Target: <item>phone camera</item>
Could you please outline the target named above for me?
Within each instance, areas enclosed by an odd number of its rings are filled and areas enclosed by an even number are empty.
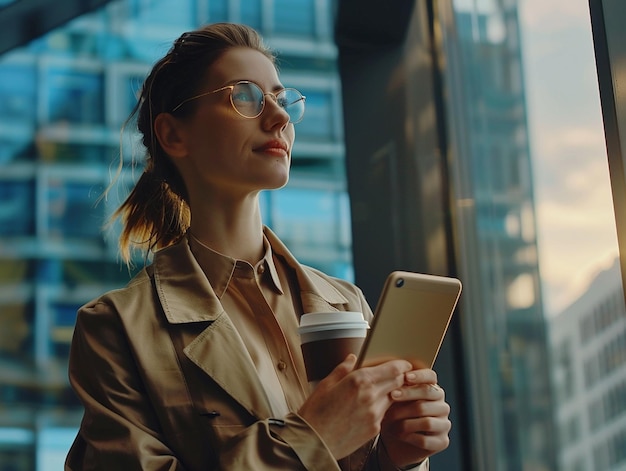
[[[400,288],[401,287],[404,285],[404,279],[402,278],[398,278],[395,283],[396,287]]]

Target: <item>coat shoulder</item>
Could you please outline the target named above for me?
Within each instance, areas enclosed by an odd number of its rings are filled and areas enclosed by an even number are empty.
[[[116,314],[121,316],[125,313],[133,312],[137,306],[144,303],[148,299],[154,297],[149,294],[153,292],[153,278],[151,265],[144,268],[138,273],[123,287],[108,291],[89,301],[79,308],[78,313],[79,316],[89,314],[102,314],[115,312]]]

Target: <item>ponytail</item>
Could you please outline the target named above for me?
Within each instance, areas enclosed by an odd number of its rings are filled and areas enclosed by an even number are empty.
[[[167,246],[177,241],[189,228],[191,216],[188,204],[182,196],[173,191],[169,183],[157,176],[153,168],[145,170],[136,183],[132,191],[123,203],[112,216],[113,220],[120,218],[123,224],[123,228],[119,241],[121,256],[129,264],[132,258],[131,249],[135,247],[148,251]]]

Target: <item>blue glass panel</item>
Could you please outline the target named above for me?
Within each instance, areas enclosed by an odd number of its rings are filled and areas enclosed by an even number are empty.
[[[35,434],[32,429],[17,427],[2,427],[0,430],[0,462],[2,471],[12,471],[35,470],[35,459],[33,451],[35,440]],[[0,390],[6,389],[0,386]]]
[[[0,111],[0,115],[1,119],[32,121],[35,119],[36,105],[36,78],[34,66],[28,65],[20,65],[5,63],[0,66]]]
[[[241,0],[240,9],[241,7],[241,22],[250,26],[256,29],[260,30],[262,26],[262,9],[261,0]]]
[[[62,427],[45,428],[39,432],[39,436],[37,442],[37,455],[38,471],[54,471],[63,469],[65,457],[76,435],[77,429]]]
[[[297,124],[297,133],[299,137],[315,137],[333,140],[336,126],[332,109],[332,93],[329,91],[316,91],[301,89],[302,94],[306,96],[306,108],[305,115],[302,121]]]
[[[111,160],[111,156],[115,154],[116,148],[112,145],[99,145],[95,143],[84,143],[50,142],[41,137],[38,143],[38,150],[39,158],[48,163],[74,162],[87,163],[107,163]]]
[[[143,84],[145,77],[144,75],[131,75],[126,78],[127,84],[125,88],[126,96],[126,102],[127,108],[123,114],[126,116],[130,115],[137,102],[138,98],[141,93],[141,88]]]
[[[77,310],[81,306],[77,304],[56,303],[58,304],[53,305],[54,311],[54,325],[57,326],[71,327],[75,324]]]
[[[163,38],[137,36],[135,37],[125,38],[124,44],[127,51],[132,59],[136,59],[140,62],[151,64],[155,62],[165,54],[170,46],[170,40],[166,40]]]
[[[63,121],[73,123],[96,124],[102,124],[104,120],[103,89],[103,78],[102,73],[67,69],[59,67],[51,67],[46,72],[48,98],[49,122]]]
[[[0,312],[2,316],[2,332],[0,332],[0,359],[17,361],[16,366],[23,365],[25,359],[31,357],[30,351],[32,347],[32,331],[33,307],[31,302],[16,302],[6,304],[0,304]]]
[[[73,332],[73,327],[75,323],[77,311],[82,303],[78,304],[74,303],[55,303],[50,306],[52,313],[52,324],[50,328],[50,338],[55,357],[63,359],[68,358],[71,339]]]
[[[0,181],[0,236],[24,236],[33,235],[35,228],[33,211],[35,194],[35,186],[33,181],[26,181],[16,180],[14,181]]]
[[[49,210],[48,214],[49,222],[48,228],[50,237],[83,237],[100,239],[104,220],[101,206],[95,209],[95,202],[101,193],[102,189],[90,184],[71,182],[51,181],[46,196],[49,203]]]
[[[292,243],[302,245],[337,245],[337,229],[336,210],[337,200],[335,192],[306,189],[293,189],[287,188],[276,193],[274,200],[273,223],[283,236],[289,239]]]
[[[141,23],[152,26],[160,24],[188,29],[192,26],[194,18],[194,2],[188,1],[175,3],[170,0],[154,0],[149,2],[142,2],[135,11],[137,15],[136,19]]]
[[[228,0],[210,0],[209,5],[209,20],[211,23],[225,21],[229,21],[228,14]]]
[[[30,131],[27,127],[23,132],[19,133],[9,132],[0,137],[0,165],[7,163],[13,160],[29,160],[34,157],[33,144],[33,137]]]
[[[313,37],[315,34],[315,9],[313,0],[274,0],[275,7],[274,12],[274,29],[276,33]]]

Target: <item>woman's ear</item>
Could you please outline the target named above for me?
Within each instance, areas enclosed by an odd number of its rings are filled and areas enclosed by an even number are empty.
[[[156,116],[154,123],[154,132],[162,149],[173,158],[179,158],[187,155],[187,149],[184,137],[184,129],[180,121],[170,114],[164,112]]]

